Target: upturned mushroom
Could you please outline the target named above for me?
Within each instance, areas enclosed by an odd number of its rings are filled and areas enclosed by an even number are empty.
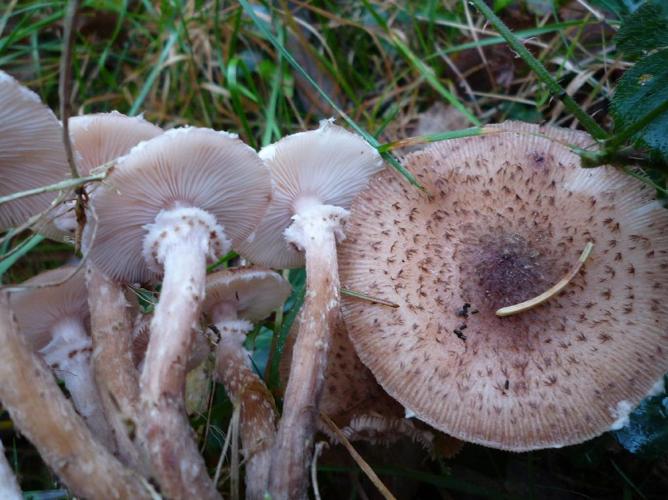
[[[162,129],[140,117],[129,117],[116,111],[108,113],[100,113],[71,117],[69,121],[69,131],[73,146],[78,154],[77,165],[79,172],[82,176],[89,175],[93,169],[104,165],[127,154],[131,148],[143,141],[153,138],[163,133]],[[74,235],[77,223],[71,203],[66,203],[58,210],[50,223],[38,229],[41,233],[52,239],[71,239]],[[89,195],[96,186],[87,188]]]
[[[220,336],[216,352],[216,365],[217,377],[224,385],[229,397],[240,410],[240,435],[246,462],[246,497],[250,500],[263,499],[267,490],[271,451],[276,431],[276,411],[273,397],[262,380],[255,372],[251,364],[250,356],[244,347],[246,336],[253,328],[253,323],[262,319],[281,306],[290,294],[290,285],[278,274],[268,270],[253,268],[238,268],[219,271],[208,276],[205,299],[202,308],[207,321],[214,325]]]
[[[584,170],[569,146],[589,147],[592,138],[578,131],[514,123],[493,127],[494,135],[441,142],[405,158],[431,196],[413,190],[388,173],[378,174],[353,204],[348,239],[340,251],[342,283],[348,288],[398,304],[396,310],[346,296],[343,302],[344,317],[357,353],[385,390],[423,421],[455,437],[493,447],[517,451],[563,446],[584,441],[620,424],[636,404],[654,388],[668,369],[665,292],[668,282],[668,214],[645,185],[611,167]],[[578,255],[593,244],[593,251],[584,264]],[[503,317],[496,314],[507,308],[520,313]],[[560,291],[553,285],[564,282],[563,277],[572,278]],[[531,300],[532,307],[513,307]]]
[[[87,327],[89,319],[86,287],[84,281],[84,273],[77,270],[76,266],[67,265],[57,269],[44,272],[24,282],[20,286],[25,287],[10,294],[11,306],[15,313],[22,333],[33,350],[41,355],[59,379],[63,380],[71,396],[74,406],[100,441],[111,449],[115,447],[113,436],[105,415],[91,364],[92,342]]]
[[[65,180],[69,172],[64,147],[62,141],[62,127],[50,109],[42,103],[38,95],[22,86],[7,73],[0,71],[0,197],[56,183]],[[31,217],[47,210],[57,193],[49,192],[18,199],[0,205],[0,231],[17,224],[21,224]]]
[[[183,410],[183,398],[187,360],[191,351],[192,329],[198,320],[200,305],[204,296],[206,263],[226,253],[235,244],[248,237],[262,217],[271,198],[271,182],[266,168],[255,152],[233,135],[206,129],[186,128],[172,130],[140,144],[118,161],[105,186],[96,190],[92,201],[99,220],[96,239],[91,242],[90,257],[100,269],[112,278],[129,282],[144,282],[163,276],[162,287],[151,325],[151,336],[140,381],[143,415],[139,431],[146,445],[153,469],[166,495],[172,497],[217,498],[218,494],[208,476]]]
[[[307,277],[307,293],[299,319],[299,336],[296,342],[294,359],[285,396],[284,409],[272,458],[270,477],[270,492],[276,498],[302,498],[306,495],[307,472],[317,414],[316,410],[325,370],[330,333],[339,305],[339,284],[336,257],[336,242],[344,237],[343,228],[351,200],[366,184],[369,177],[384,166],[380,155],[361,138],[325,120],[319,129],[290,135],[260,151],[260,155],[269,168],[274,182],[274,198],[262,223],[249,239],[239,247],[240,253],[255,263],[275,268],[300,267],[305,261]]]

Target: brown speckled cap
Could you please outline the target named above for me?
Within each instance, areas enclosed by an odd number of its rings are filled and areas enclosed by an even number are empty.
[[[579,159],[566,145],[590,146],[593,140],[582,132],[508,122],[496,127],[499,134],[442,142],[405,158],[431,197],[408,187],[389,171],[377,175],[352,206],[347,238],[340,250],[341,286],[400,305],[395,309],[344,296],[342,304],[349,333],[359,355],[388,393],[430,425],[463,440],[515,451],[562,446],[587,440],[621,423],[632,408],[654,387],[668,369],[668,308],[664,297],[668,282],[668,212],[660,206],[650,188],[610,167],[581,169]],[[534,309],[506,318],[496,317],[495,310],[533,298],[559,281],[572,268],[588,241],[595,245],[584,267],[561,293]]]
[[[62,128],[52,111],[41,102],[39,96],[21,85],[7,73],[0,71],[0,196],[3,196],[52,184],[65,180],[69,173],[62,137]],[[51,192],[23,198],[0,205],[0,231],[14,225],[23,223],[30,217],[46,210],[58,193]]]

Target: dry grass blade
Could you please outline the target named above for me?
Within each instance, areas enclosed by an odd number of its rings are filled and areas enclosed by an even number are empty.
[[[329,417],[320,411],[320,416],[322,420],[331,430],[337,437],[349,453],[353,459],[386,500],[396,500],[396,498],[387,488],[369,465],[355,449],[343,433]]]

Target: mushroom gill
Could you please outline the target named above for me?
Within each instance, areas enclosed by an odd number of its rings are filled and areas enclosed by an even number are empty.
[[[463,440],[516,451],[573,444],[593,437],[608,429],[642,399],[668,369],[665,290],[668,285],[668,213],[654,200],[650,188],[610,167],[585,170],[567,145],[588,147],[593,141],[583,132],[505,122],[492,135],[438,143],[405,159],[429,194],[410,189],[390,171],[378,174],[353,204],[347,239],[340,248],[341,286],[400,305],[395,310],[346,296],[342,307],[351,338],[360,357],[386,391],[430,425]],[[544,303],[517,315],[500,318],[495,310],[533,298],[553,286],[569,272],[588,242],[594,245],[592,254],[567,287]]]

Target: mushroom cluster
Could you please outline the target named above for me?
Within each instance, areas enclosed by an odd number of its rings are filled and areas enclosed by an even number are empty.
[[[70,192],[46,188],[69,178],[60,124],[34,94],[0,71],[0,229],[31,227],[50,238],[68,241],[83,226],[83,259],[0,289],[0,401],[46,461],[75,494],[90,498],[222,498],[202,456],[186,410],[186,377],[193,368],[208,362],[233,405],[242,448],[246,498],[305,499],[316,432],[350,449],[352,441],[379,448],[406,437],[431,453],[452,456],[466,441],[517,451],[578,443],[620,425],[643,396],[651,392],[668,369],[667,307],[661,297],[668,283],[668,215],[643,185],[613,169],[582,169],[572,147],[588,147],[591,138],[581,132],[513,123],[486,127],[486,136],[436,143],[403,159],[426,190],[417,191],[384,166],[380,154],[360,137],[326,120],[316,129],[290,135],[257,152],[230,133],[192,126],[164,131],[148,121],[114,112],[70,118],[69,129],[80,173],[104,172],[77,192],[86,214],[83,221],[73,217]],[[306,298],[288,336],[281,363],[280,406],[250,358],[248,336],[288,300],[292,286],[277,270],[306,266]],[[21,496],[10,468],[0,459],[0,497]],[[238,267],[227,267],[231,250],[242,256]],[[71,403],[53,378],[63,380]],[[134,295],[143,287],[141,302]]]
[[[652,391],[668,369],[667,306],[662,298],[668,285],[668,215],[646,185],[614,169],[582,169],[567,145],[586,147],[591,138],[581,132],[513,123],[494,127],[494,135],[438,143],[405,159],[430,195],[410,190],[387,171],[377,176],[354,203],[348,237],[340,252],[342,283],[347,287],[400,306],[393,309],[351,298],[344,300],[344,313],[352,341],[360,357],[386,391],[419,419],[459,439],[516,451],[563,446],[587,440],[619,424],[648,392]],[[535,307],[505,317],[500,310],[539,297],[575,268],[580,269],[563,289]],[[579,252],[593,244],[591,254],[583,265],[577,266]]]

